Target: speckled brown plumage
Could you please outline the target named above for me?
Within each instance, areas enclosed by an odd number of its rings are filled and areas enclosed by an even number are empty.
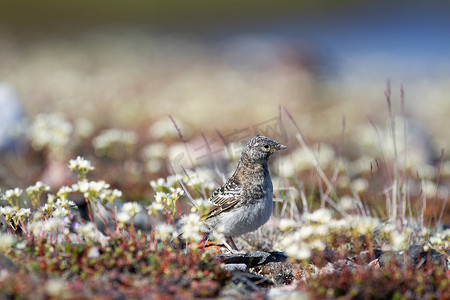
[[[248,143],[243,150],[235,172],[225,184],[214,191],[209,200],[213,205],[210,211],[205,218],[204,226],[207,231],[220,230],[231,242],[234,249],[235,247],[234,242],[232,242],[231,237],[240,235],[255,230],[267,222],[272,212],[273,205],[272,200],[273,188],[268,167],[268,162],[270,158],[275,152],[286,148],[287,147],[270,138],[263,136],[255,136]]]

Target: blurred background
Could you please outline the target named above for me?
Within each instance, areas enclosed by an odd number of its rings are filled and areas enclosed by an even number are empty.
[[[43,0],[38,2],[1,1],[0,7],[0,146],[8,154],[25,152],[27,143],[10,137],[24,124],[30,127],[25,135],[35,150],[42,151],[33,159],[36,163],[48,155],[48,143],[70,143],[74,141],[64,161],[80,153],[86,155],[90,139],[109,127],[132,130],[138,137],[129,137],[136,145],[158,140],[174,127],[168,115],[176,119],[187,138],[200,139],[202,131],[207,139],[217,138],[217,129],[225,136],[278,117],[284,106],[310,141],[335,143],[341,139],[345,117],[345,135],[344,152],[356,156],[369,150],[359,146],[367,139],[379,144],[371,122],[386,129],[389,113],[385,98],[386,82],[390,80],[392,92],[391,100],[393,113],[407,118],[409,148],[420,151],[425,164],[438,161],[441,148],[450,149],[450,33],[450,3],[446,1],[280,1],[185,1],[176,3],[164,1],[67,1]],[[39,141],[47,137],[35,137],[40,126],[61,129],[59,134],[72,133],[63,141]],[[34,179],[45,178],[39,166],[22,174],[22,178]],[[7,166],[13,164],[10,157],[3,163],[1,177],[6,181],[14,175]],[[51,121],[53,125],[36,123],[36,118],[41,115],[43,123]],[[405,93],[405,103],[401,105],[401,84]],[[285,135],[286,142],[292,142],[293,135]],[[13,162],[20,166],[20,158]]]

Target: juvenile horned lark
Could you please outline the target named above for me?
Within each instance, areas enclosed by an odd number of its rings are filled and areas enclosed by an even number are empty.
[[[207,232],[210,232],[219,229],[226,237],[227,246],[237,250],[237,248],[232,238],[249,232],[254,231],[266,223],[272,214],[273,202],[273,187],[269,172],[268,165],[269,158],[276,152],[287,147],[265,136],[254,136],[247,144],[243,150],[235,172],[227,182],[216,190],[213,193],[209,199],[213,206],[205,218],[204,225]]]

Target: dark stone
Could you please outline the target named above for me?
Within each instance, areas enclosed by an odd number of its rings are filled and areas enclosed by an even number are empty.
[[[443,232],[444,231],[448,229],[450,229],[450,224],[448,223],[444,223],[446,224],[441,224],[440,228]]]
[[[424,247],[421,245],[410,245],[409,247],[408,254],[409,252],[409,257],[412,261],[414,266],[419,267],[420,267],[425,264],[425,263],[427,259],[427,252],[425,252]]]
[[[17,266],[8,258],[2,254],[0,254],[0,270],[6,270],[10,272],[16,272],[17,270]]]
[[[433,249],[428,250],[430,251],[425,251],[423,245],[410,245],[408,251],[388,251],[383,253],[379,258],[379,262],[381,267],[385,266],[391,263],[395,263],[403,267],[411,266],[417,269],[427,266],[433,266],[443,268],[444,272],[448,269],[446,260],[446,256]]]
[[[330,262],[332,263],[336,261],[340,260],[344,257],[338,253],[331,250],[327,248],[323,251],[323,258],[327,261],[325,262]]]
[[[282,252],[268,252],[259,251],[255,252],[242,254],[221,254],[220,257],[222,261],[226,264],[239,264],[244,263],[249,267],[253,267],[263,265],[272,262],[285,262],[288,256]]]
[[[400,266],[406,266],[406,265],[409,261],[407,254],[405,251],[386,251],[382,253],[383,254],[379,257],[379,261],[380,267],[383,267],[389,264],[396,264]]]
[[[430,249],[427,253],[422,245],[410,245],[408,251],[409,257],[413,264],[416,268],[420,268],[428,264],[432,264],[432,265],[441,267],[445,270],[447,270],[447,266],[446,259],[445,255],[440,253],[434,249]]]
[[[231,281],[236,285],[242,285],[242,287],[248,292],[252,292],[250,293],[262,291],[263,288],[266,288],[273,285],[273,283],[269,278],[255,274],[251,273],[243,272],[239,272],[237,271],[232,273],[232,276]]]

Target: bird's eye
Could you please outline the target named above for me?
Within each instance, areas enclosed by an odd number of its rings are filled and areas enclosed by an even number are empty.
[[[265,144],[262,148],[263,151],[269,151],[270,147],[270,146],[266,144],[266,146]]]

